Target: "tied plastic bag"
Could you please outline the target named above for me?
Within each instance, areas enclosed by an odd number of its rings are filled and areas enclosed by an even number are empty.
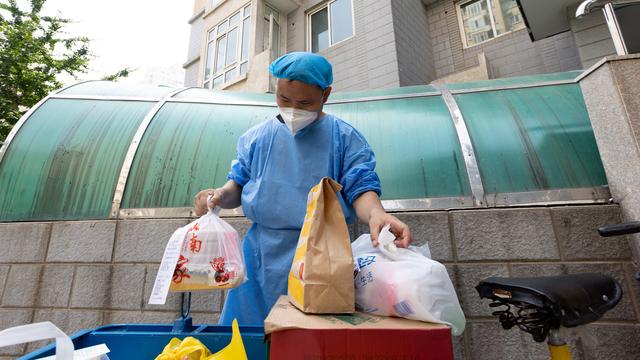
[[[361,311],[384,316],[393,316],[422,321],[447,324],[451,327],[453,336],[462,334],[465,326],[465,318],[454,289],[445,267],[441,264],[427,257],[414,247],[408,249],[397,248],[394,243],[395,237],[386,225],[379,235],[379,247],[373,248],[369,234],[361,235],[352,245],[355,263],[355,286],[356,308]]]
[[[211,208],[207,214],[175,232],[174,236],[183,236],[181,249],[170,284],[170,291],[179,292],[199,290],[222,289],[237,287],[246,280],[246,270],[239,237],[237,231],[219,217]]]

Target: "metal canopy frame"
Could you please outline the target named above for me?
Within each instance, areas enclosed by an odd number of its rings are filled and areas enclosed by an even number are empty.
[[[413,93],[363,97],[328,101],[326,105],[337,104],[441,96],[450,113],[462,152],[465,156],[465,165],[472,196],[410,199],[391,199],[382,201],[383,206],[390,212],[440,210],[519,206],[543,206],[561,204],[579,204],[610,203],[611,197],[608,186],[588,188],[555,189],[551,190],[511,193],[486,193],[480,176],[478,163],[466,123],[453,95],[462,94],[572,84],[576,84],[581,77],[579,74],[576,78],[563,80],[543,81],[532,83],[489,86],[467,89],[449,89],[444,86],[436,86],[436,91],[418,92]],[[195,215],[190,207],[164,208],[121,209],[120,206],[132,164],[141,141],[152,120],[166,103],[190,103],[245,106],[277,107],[275,102],[233,100],[229,101],[201,98],[175,98],[176,95],[191,88],[179,88],[162,97],[111,96],[99,95],[72,95],[62,94],[63,91],[86,82],[81,82],[53,92],[41,100],[24,114],[9,134],[0,150],[0,164],[12,141],[28,118],[45,102],[50,99],[59,99],[156,102],[142,121],[137,130],[128,149],[121,169],[113,199],[110,219],[161,218],[187,218]],[[241,208],[221,211],[221,217],[239,217],[244,216]]]

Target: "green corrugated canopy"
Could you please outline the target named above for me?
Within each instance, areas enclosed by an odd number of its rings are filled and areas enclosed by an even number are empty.
[[[76,220],[142,217],[188,217],[194,194],[201,189],[221,186],[225,181],[238,137],[249,128],[278,114],[273,95],[132,85],[101,81],[81,83],[51,94],[27,112],[8,137],[0,153],[0,221]],[[609,197],[604,172],[579,85],[573,80],[579,73],[564,73],[435,86],[420,86],[333,94],[325,109],[352,124],[363,133],[376,153],[385,207],[390,210],[423,210],[605,201]]]

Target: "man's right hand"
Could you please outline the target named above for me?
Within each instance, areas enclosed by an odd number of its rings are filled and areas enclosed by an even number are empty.
[[[201,216],[207,213],[208,209],[209,208],[213,209],[215,206],[219,205],[222,200],[222,196],[224,192],[224,188],[220,188],[216,189],[208,189],[202,190],[195,195],[194,202],[194,211],[197,216]],[[208,203],[207,201],[207,197],[212,196]]]

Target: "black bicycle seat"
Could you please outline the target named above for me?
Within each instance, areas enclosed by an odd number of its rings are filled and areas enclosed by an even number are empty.
[[[607,275],[595,273],[571,274],[570,275],[543,277],[529,277],[513,278],[491,277],[480,282],[476,289],[481,297],[512,304],[519,304],[524,303],[542,308],[549,308],[565,327],[573,327],[589,323],[598,319],[607,311],[614,307],[620,300],[622,296],[621,286],[613,279]]]

